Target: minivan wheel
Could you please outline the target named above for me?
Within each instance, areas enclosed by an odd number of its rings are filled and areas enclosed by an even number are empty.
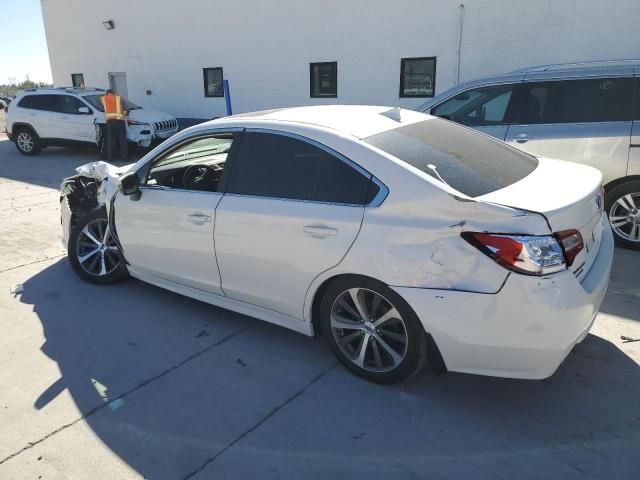
[[[338,279],[329,285],[322,299],[320,309],[320,320],[331,349],[341,363],[354,373],[370,381],[386,384],[399,382],[413,376],[424,366],[427,356],[427,337],[419,320],[411,308],[398,294],[382,283],[365,277],[350,276]]]
[[[72,229],[68,247],[68,255],[72,268],[79,277],[89,282],[99,284],[106,284],[118,282],[128,277],[128,272],[119,249],[108,224],[107,215],[104,209],[95,210],[79,220],[76,226]]]
[[[29,156],[38,154],[41,150],[41,147],[39,139],[35,133],[31,129],[27,128],[22,128],[17,132],[15,140],[15,144],[18,151],[23,154]]]
[[[640,181],[634,180],[619,185],[607,192],[605,206],[614,235],[616,244],[621,247],[636,250],[640,250]]]

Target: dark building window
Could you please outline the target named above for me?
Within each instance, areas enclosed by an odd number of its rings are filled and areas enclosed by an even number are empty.
[[[82,73],[73,73],[75,74],[71,74],[72,82],[72,86],[78,88],[83,88],[85,87],[84,78]]]
[[[223,71],[222,67],[216,67],[214,68],[203,68],[204,86],[204,93],[205,97],[224,97],[223,76]]]
[[[400,97],[433,97],[435,90],[436,62],[436,57],[421,57],[419,58],[405,58],[401,59],[400,87]]]
[[[324,62],[320,63],[310,63],[310,95],[312,98],[321,97],[333,98],[337,97],[337,62]]]

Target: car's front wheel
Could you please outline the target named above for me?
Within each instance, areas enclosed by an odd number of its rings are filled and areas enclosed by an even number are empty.
[[[616,244],[624,248],[640,250],[640,181],[636,180],[632,180],[617,186],[607,192],[605,206],[614,235]]]
[[[108,224],[107,215],[104,209],[95,210],[79,220],[77,224],[72,230],[68,247],[68,255],[72,268],[82,279],[92,283],[103,284],[114,283],[128,277],[128,272],[117,244]]]
[[[30,156],[38,154],[41,150],[41,146],[40,141],[37,135],[32,129],[28,128],[21,128],[17,133],[15,139],[15,144],[18,151],[22,154]]]
[[[385,384],[398,382],[413,376],[424,366],[427,356],[427,336],[418,318],[411,308],[398,294],[382,283],[365,277],[350,276],[335,280],[326,290],[321,303],[320,312],[322,327],[333,352],[341,363],[354,373],[368,380]]]

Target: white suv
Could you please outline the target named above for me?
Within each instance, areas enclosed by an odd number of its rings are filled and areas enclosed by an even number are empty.
[[[6,128],[9,139],[14,141],[19,152],[28,155],[35,155],[43,148],[49,146],[70,146],[81,144],[99,144],[101,127],[105,122],[103,108],[99,98],[105,94],[104,90],[92,88],[49,88],[47,89],[30,89],[18,92],[16,97],[8,109],[6,121]],[[178,131],[178,124],[176,118],[166,113],[146,110],[125,99],[125,109],[130,112],[127,118],[127,137],[129,141],[141,147],[149,147],[155,139],[167,139]]]

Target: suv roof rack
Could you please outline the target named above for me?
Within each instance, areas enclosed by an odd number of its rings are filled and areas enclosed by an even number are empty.
[[[619,59],[615,60],[607,60],[589,61],[565,63],[549,64],[545,64],[526,67],[512,71],[511,73],[520,73],[537,72],[553,70],[558,70],[603,67],[640,67],[640,59]]]

